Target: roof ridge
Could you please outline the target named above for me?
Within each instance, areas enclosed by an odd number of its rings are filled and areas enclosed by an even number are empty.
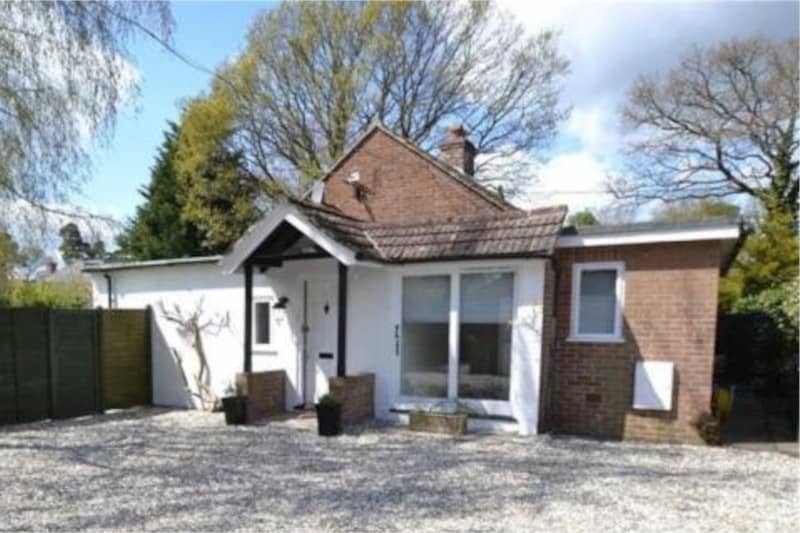
[[[566,215],[567,209],[566,205],[557,205],[529,210],[507,211],[495,214],[474,216],[467,215],[437,219],[427,219],[414,222],[392,223],[364,223],[369,230],[388,228],[404,228],[424,226],[428,226],[432,224],[454,224],[472,222],[482,222],[495,221],[507,219],[519,219],[543,214],[554,213],[561,211]]]

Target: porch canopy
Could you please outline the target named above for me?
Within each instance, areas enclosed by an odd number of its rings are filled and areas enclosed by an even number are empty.
[[[252,370],[252,296],[254,267],[263,270],[294,260],[333,257],[338,261],[338,341],[337,374],[343,377],[346,373],[347,272],[349,267],[445,261],[537,257],[548,257],[553,253],[566,212],[565,205],[529,211],[510,211],[487,217],[461,217],[432,221],[417,221],[406,224],[389,224],[365,221],[352,218],[333,208],[303,201],[291,200],[275,208],[259,222],[252,226],[219,261],[225,274],[243,272],[245,293],[244,356],[244,371]]]

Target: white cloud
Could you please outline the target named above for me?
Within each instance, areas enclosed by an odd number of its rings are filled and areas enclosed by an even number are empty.
[[[526,208],[560,204],[566,204],[572,213],[588,208],[595,208],[607,205],[614,198],[605,190],[605,184],[607,169],[604,163],[587,152],[581,151],[558,155],[540,169],[537,180],[516,200],[519,205]]]
[[[618,120],[612,106],[606,106],[599,104],[592,106],[583,106],[575,108],[564,126],[562,133],[575,138],[579,141],[583,150],[598,157],[608,156],[617,153],[622,144],[622,135],[617,125]]]
[[[607,173],[617,169],[624,138],[619,122],[619,108],[631,83],[637,75],[665,71],[673,65],[682,51],[694,44],[709,45],[725,39],[761,34],[777,39],[796,35],[800,4],[787,2],[623,2],[563,0],[556,2],[500,1],[530,32],[550,28],[561,29],[560,49],[571,62],[571,73],[566,81],[562,97],[563,103],[572,106],[572,115],[563,125],[555,146],[562,149],[539,171],[539,181],[528,188],[525,203],[529,205],[558,202],[567,203],[573,212],[586,207],[607,208],[612,197],[603,193]]]

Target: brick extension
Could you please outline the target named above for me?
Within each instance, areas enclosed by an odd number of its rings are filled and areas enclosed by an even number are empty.
[[[247,396],[247,419],[248,423],[256,421],[285,412],[285,393],[286,373],[282,370],[242,373],[237,374],[237,382],[242,390]]]
[[[559,249],[557,255],[559,274],[556,299],[557,307],[556,341],[552,361],[552,396],[546,418],[552,430],[605,437],[668,442],[702,443],[692,423],[710,406],[717,307],[718,272],[720,261],[720,247],[718,242],[696,242],[596,248]],[[625,261],[624,343],[573,343],[565,340],[569,336],[572,263],[578,261]],[[635,360],[672,360],[676,366],[675,397],[672,412],[644,412],[631,409]]]
[[[374,397],[375,375],[369,373],[341,377],[329,377],[329,391],[342,405],[342,426],[349,426],[371,421],[374,417]]]

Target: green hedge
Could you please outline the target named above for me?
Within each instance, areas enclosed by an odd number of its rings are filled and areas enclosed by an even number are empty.
[[[0,305],[7,305],[13,307],[43,307],[63,309],[79,309],[91,307],[92,297],[91,288],[88,283],[81,279],[42,282],[24,281],[15,281],[10,283],[6,289],[4,295],[0,295]]]

